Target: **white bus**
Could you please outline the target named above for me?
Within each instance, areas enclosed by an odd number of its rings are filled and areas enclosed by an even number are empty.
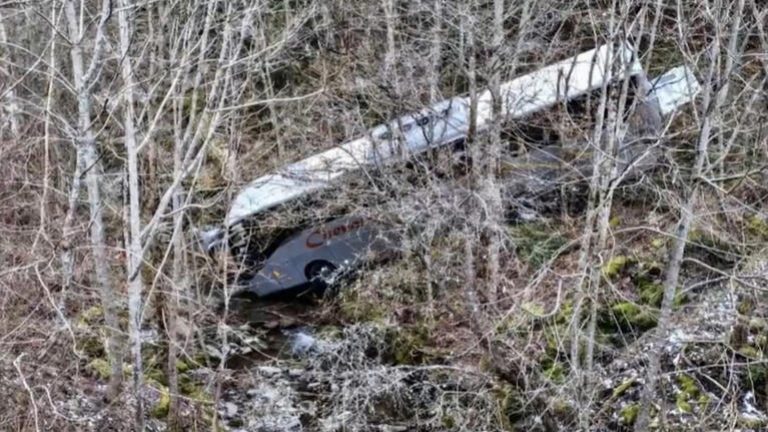
[[[404,142],[407,150],[414,153],[449,144],[467,135],[469,102],[467,98],[454,98],[439,103],[425,111],[402,117],[394,122],[373,128],[367,136],[290,165],[277,173],[263,177],[246,187],[235,199],[227,218],[229,229],[242,232],[242,224],[249,218],[269,211],[280,205],[318,191],[343,174],[368,164],[387,163],[397,160],[395,145]],[[319,225],[289,233],[262,250],[258,258],[249,263],[256,270],[241,284],[242,292],[260,297],[279,295],[295,295],[307,290],[326,287],[342,275],[354,270],[362,263],[388,256],[397,248],[398,239],[384,230],[374,221],[354,214],[331,220]],[[504,84],[504,112],[508,118],[519,118],[551,106],[561,100],[573,98],[601,87],[604,81],[623,78],[640,70],[635,62],[627,63],[623,73],[613,75],[609,72],[600,72],[610,57],[610,50],[605,46],[547,67]],[[691,100],[699,90],[698,83],[688,68],[680,66],[653,80],[648,102],[664,117]],[[486,92],[479,96],[484,102],[478,105],[478,131],[486,128],[490,121],[490,93]],[[208,234],[207,244],[211,247],[224,235],[222,231]],[[631,51],[620,51],[622,61],[632,62]],[[249,240],[241,238],[237,248]]]

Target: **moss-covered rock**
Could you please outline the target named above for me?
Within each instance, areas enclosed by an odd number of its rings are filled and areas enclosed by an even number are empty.
[[[633,425],[636,420],[640,410],[640,405],[635,403],[631,404],[628,404],[621,408],[619,415],[622,424],[627,425]]]
[[[660,307],[663,299],[663,288],[660,283],[644,281],[638,285],[638,288],[641,302],[647,305],[656,307]]]
[[[743,428],[750,430],[765,430],[765,427],[768,426],[768,421],[760,417],[744,413],[741,413],[737,418],[737,425]]]
[[[612,393],[612,400],[622,396],[632,385],[636,383],[636,378],[632,377],[624,381],[616,387],[614,389]]]
[[[661,249],[665,247],[667,243],[667,239],[665,238],[654,238],[651,242],[651,247],[655,249]]]
[[[168,414],[170,406],[170,393],[167,387],[163,386],[160,386],[159,391],[159,398],[152,408],[150,412],[153,417],[160,418],[166,418]]]
[[[752,333],[762,332],[768,329],[768,322],[764,318],[760,317],[752,317],[749,319],[748,326]]]
[[[109,379],[111,372],[111,368],[108,361],[102,358],[96,358],[87,363],[87,368],[95,374],[98,378],[105,380]]]
[[[181,394],[197,402],[212,403],[213,397],[204,384],[197,381],[185,374],[179,375],[179,390]]]
[[[615,303],[610,310],[616,321],[622,329],[629,330],[635,329],[644,331],[655,327],[658,322],[658,311],[629,301]]]
[[[189,364],[179,359],[177,359],[175,363],[175,366],[178,373],[184,373],[190,370],[190,368]]]
[[[683,374],[677,376],[677,381],[679,390],[676,395],[676,406],[678,410],[684,413],[692,413],[694,405],[700,403],[702,394],[698,385],[695,379],[689,375]],[[708,403],[708,396],[706,400]]]
[[[744,345],[738,349],[739,354],[747,358],[752,359],[758,359],[762,357],[761,352],[756,348],[752,346],[748,345]]]
[[[633,260],[623,255],[619,255],[611,258],[602,266],[601,271],[604,277],[608,279],[614,278],[620,274],[625,268],[633,262]]]

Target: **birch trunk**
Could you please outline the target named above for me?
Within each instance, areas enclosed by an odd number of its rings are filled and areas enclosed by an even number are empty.
[[[5,126],[9,127],[11,137],[19,137],[20,130],[18,112],[19,112],[15,89],[13,87],[15,84],[10,70],[3,70],[1,62],[0,65],[0,77],[4,77],[11,85],[9,89],[1,93],[5,93],[5,97],[3,103],[5,112],[0,120],[0,139]],[[8,39],[3,16],[0,9],[0,47],[8,47]],[[4,52],[0,49],[0,55],[9,63],[13,63],[11,55],[9,51]]]
[[[721,100],[717,95],[713,87],[720,49],[720,40],[715,36],[711,50],[714,56],[710,61],[710,66],[707,79],[703,87],[703,96],[701,105],[704,109],[699,136],[697,140],[695,160],[691,174],[689,188],[683,200],[683,204],[680,210],[680,217],[675,231],[663,282],[663,296],[658,324],[653,337],[653,351],[649,355],[649,364],[646,376],[646,384],[642,398],[641,409],[634,427],[636,432],[646,431],[650,423],[651,402],[655,399],[657,388],[657,381],[661,366],[661,354],[664,342],[667,338],[682,263],[688,236],[694,217],[693,213],[698,197],[698,189],[705,171],[705,162],[708,156],[709,144],[711,136],[713,115],[718,111],[717,101]]]
[[[396,48],[395,35],[396,29],[395,4],[395,0],[384,0],[384,5],[386,28],[386,34],[387,48],[385,56],[385,72],[387,79],[391,79],[396,74],[395,70]]]
[[[503,210],[500,191],[496,181],[496,175],[501,154],[502,101],[500,97],[502,50],[504,38],[504,0],[494,0],[493,28],[492,35],[491,75],[489,89],[492,95],[492,115],[488,148],[483,153],[483,164],[484,175],[481,194],[486,201],[488,208],[488,212],[485,233],[487,264],[486,292],[490,303],[495,306],[502,291],[500,281],[501,222],[503,217]]]
[[[443,0],[434,0],[433,5],[433,24],[431,30],[432,39],[430,49],[429,87],[430,103],[435,103],[442,99],[439,88],[440,80],[440,70],[442,50],[442,22],[443,18],[442,7]]]
[[[135,428],[140,431],[144,429],[144,411],[141,393],[143,382],[143,369],[141,351],[141,326],[143,282],[140,269],[143,259],[141,236],[141,216],[137,145],[134,108],[134,91],[133,60],[129,54],[132,20],[129,14],[131,4],[126,0],[120,0],[118,15],[120,45],[121,73],[124,86],[123,93],[123,112],[124,144],[127,158],[128,184],[128,210],[129,238],[127,271],[129,327],[129,335],[133,367],[132,376],[134,396],[136,400]]]
[[[571,334],[571,342],[570,365],[575,384],[574,389],[580,413],[589,412],[584,401],[585,390],[583,386],[585,375],[584,366],[581,361],[582,321],[582,311],[585,306],[589,307],[590,316],[593,311],[590,295],[591,270],[590,259],[595,250],[595,224],[600,214],[601,185],[603,180],[601,174],[605,161],[606,156],[603,150],[603,139],[605,120],[605,114],[609,103],[608,92],[608,83],[613,75],[612,56],[608,56],[603,66],[608,76],[600,90],[600,98],[597,110],[595,125],[591,145],[594,146],[592,164],[592,175],[590,180],[588,204],[582,237],[579,258],[579,267],[581,274],[576,286],[578,290],[575,302]],[[580,430],[585,430],[585,419],[581,413],[579,418]]]
[[[97,285],[100,293],[107,333],[106,349],[110,365],[110,379],[106,396],[112,400],[119,392],[122,380],[122,357],[115,290],[111,283],[109,273],[109,262],[107,254],[100,184],[101,166],[97,153],[97,145],[91,122],[91,86],[93,78],[101,67],[105,26],[111,14],[111,3],[107,0],[103,0],[95,42],[94,50],[87,70],[81,45],[84,36],[82,27],[75,10],[74,2],[70,0],[64,4],[69,39],[73,42],[70,52],[72,66],[73,82],[77,98],[78,118],[76,131],[77,163],[80,169],[85,171],[85,184],[87,189],[90,214],[90,237]],[[70,198],[77,192],[74,187]]]

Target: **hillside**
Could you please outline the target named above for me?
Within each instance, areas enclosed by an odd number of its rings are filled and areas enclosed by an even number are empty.
[[[0,354],[0,430],[17,431],[647,431],[768,431],[768,188],[768,8],[758,0],[641,1],[491,0],[484,1],[192,0],[182,2],[110,0],[49,0],[0,3]],[[461,138],[416,155],[403,151],[387,165],[364,165],[301,197],[244,217],[222,246],[206,251],[206,235],[227,228],[227,215],[240,191],[283,167],[363,136],[389,144],[407,141],[401,119],[451,97],[467,101]],[[344,215],[358,215],[381,226],[392,250],[308,296],[272,298],[238,295],[280,245],[300,232]],[[604,64],[609,81],[525,115],[509,116],[504,83],[597,47],[628,45],[635,51],[636,72],[616,55]],[[659,108],[659,76],[682,65],[701,86],[692,97]],[[476,106],[485,93],[491,106]]]

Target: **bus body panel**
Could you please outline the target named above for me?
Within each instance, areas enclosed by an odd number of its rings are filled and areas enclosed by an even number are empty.
[[[341,271],[352,270],[370,258],[369,254],[382,255],[391,249],[390,243],[394,238],[385,238],[379,225],[360,216],[345,216],[321,225],[304,230],[289,238],[265,261],[263,266],[259,271],[248,283],[247,290],[260,297],[269,296],[284,291],[288,291],[310,286],[312,282],[307,277],[306,272],[307,266],[313,262],[321,261],[329,263]]]

